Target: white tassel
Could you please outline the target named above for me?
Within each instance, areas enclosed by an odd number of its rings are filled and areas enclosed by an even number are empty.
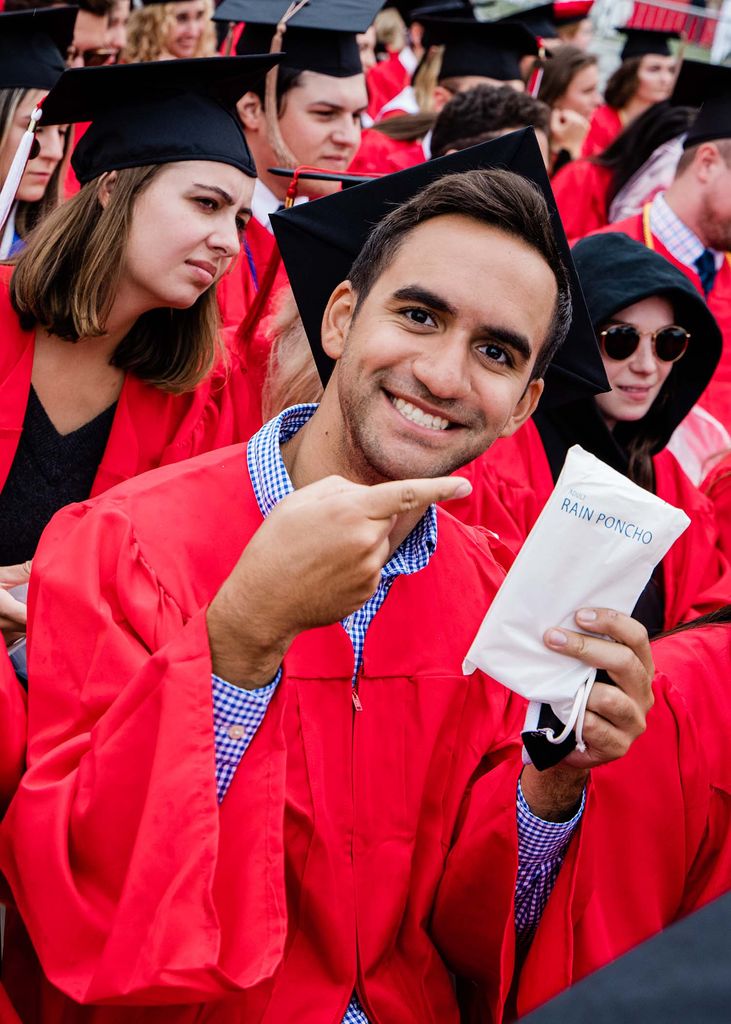
[[[36,107],[31,114],[28,128],[24,133],[14,157],[5,181],[0,192],[0,229],[1,231],[13,205],[32,147],[38,122],[42,112],[40,107]]]

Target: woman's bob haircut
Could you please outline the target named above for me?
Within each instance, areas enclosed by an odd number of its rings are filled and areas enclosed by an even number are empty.
[[[117,171],[115,185],[105,206],[99,200],[100,185],[106,174],[86,184],[77,195],[53,212],[29,235],[27,248],[19,255],[10,286],[11,301],[25,331],[39,325],[46,331],[70,342],[102,336],[119,285],[136,202],[160,170],[162,165],[130,168]],[[215,286],[203,293],[189,309],[157,308],[142,314],[116,349],[112,362],[116,366],[161,389],[175,394],[191,390],[206,376],[222,353],[220,322]]]

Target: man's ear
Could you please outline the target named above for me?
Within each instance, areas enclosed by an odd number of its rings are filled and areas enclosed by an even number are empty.
[[[530,381],[514,410],[510,418],[500,433],[500,437],[507,437],[513,434],[528,420],[535,410],[544,389],[544,381],[541,377]]]
[[[437,114],[439,114],[449,101],[453,98],[453,94],[447,89],[440,85],[435,85],[433,92],[433,98],[432,102],[433,106],[433,111]]]
[[[251,132],[261,131],[264,125],[264,112],[261,100],[254,92],[249,91],[237,102],[236,107],[239,117],[245,130]]]
[[[321,340],[323,349],[330,358],[337,360],[341,357],[354,315],[357,298],[349,281],[344,281],[333,291],[323,316],[321,332]]]
[[[112,171],[107,174],[103,175],[98,188],[98,198],[102,208],[106,209],[117,181],[117,171]]]

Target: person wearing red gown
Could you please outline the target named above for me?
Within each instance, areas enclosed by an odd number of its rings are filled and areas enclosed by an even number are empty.
[[[389,52],[386,59],[375,64],[366,74],[366,82],[369,99],[367,113],[373,121],[377,120],[382,108],[408,85],[412,75],[416,68],[417,62],[412,50],[405,46],[402,50]]]
[[[604,357],[605,365],[617,378],[618,401],[606,412],[599,406],[605,396],[543,409],[511,437],[500,440],[469,469],[474,493],[449,510],[469,523],[488,525],[496,471],[503,478],[502,493],[509,502],[511,481],[516,483],[515,500],[507,505],[513,520],[522,526],[524,540],[553,488],[569,447],[576,443],[675,506],[685,509],[692,522],[660,564],[634,611],[652,635],[726,604],[731,598],[731,572],[719,538],[719,529],[711,503],[690,481],[673,455],[665,447],[672,433],[697,400],[713,373],[721,351],[720,332],[705,304],[687,279],[660,257],[619,233],[605,237],[593,236],[578,243],[572,250],[596,332],[617,321],[632,323],[643,316],[641,305],[655,296],[664,296],[669,308],[657,311],[655,328],[674,323],[690,332],[691,340],[679,363],[665,365],[638,347],[625,361]],[[481,460],[491,467],[484,500],[480,496]],[[640,475],[633,451],[644,451],[644,473]]]
[[[677,33],[663,29],[639,29],[633,26],[627,26],[619,30],[627,37],[621,53],[621,64],[607,82],[605,93],[606,102],[595,110],[591,118],[590,127],[582,148],[582,156],[589,157],[605,150],[627,125],[654,104],[667,99],[673,90],[676,69],[669,45],[669,40],[680,38]]]
[[[368,100],[356,34],[367,29],[381,4],[368,0],[354,16],[352,10],[345,18],[329,5],[303,9],[288,21],[282,47],[285,54],[277,72],[277,113],[267,110],[264,83],[246,94],[237,106],[258,171],[252,206],[253,215],[237,261],[218,287],[226,346],[245,364],[254,404],[259,407],[270,346],[262,327],[286,278],[268,217],[284,205],[291,180],[269,173],[272,167],[316,166],[340,174],[347,169],[360,143],[360,119]],[[248,0],[227,0],[216,9],[215,20],[247,23],[236,44],[237,54],[251,54],[269,51],[276,28],[270,10]],[[334,182],[302,181],[296,201],[301,202],[334,192],[339,186]]]
[[[501,85],[508,83],[522,87],[520,60],[526,55],[537,54],[536,39],[528,30],[517,24],[484,23],[460,17],[440,18],[425,17],[424,22],[428,29],[430,43],[444,47],[429,107],[430,112],[437,116],[455,94],[468,90],[479,84]],[[431,157],[431,126],[425,114],[416,114],[390,118],[365,133],[350,168],[353,173],[390,173],[423,162]]]
[[[460,661],[503,575],[486,534],[467,528],[430,503],[464,491],[465,483],[443,476],[498,432],[517,428],[541,393],[539,374],[569,325],[556,314],[571,295],[551,233],[548,209],[521,177],[501,171],[439,178],[404,202],[377,226],[353,267],[336,239],[329,251],[350,272],[328,300],[307,290],[312,318],[322,325],[321,355],[338,361],[319,408],[295,406],[267,425],[251,442],[146,475],[99,499],[63,511],[48,528],[31,582],[29,769],[2,825],[0,862],[47,975],[42,1021],[124,1022],[341,1020],[457,1021],[460,1017],[444,955],[460,971],[460,930],[444,923],[455,900],[479,886],[480,951],[486,960],[494,1019],[500,1018],[513,975],[518,892],[527,901],[549,888],[579,822],[588,771],[623,753],[642,730],[651,696],[647,633],[629,618],[599,613],[590,625],[616,641],[565,633],[565,652],[606,668],[618,687],[595,686],[585,732],[592,754],[542,773],[522,765],[515,732],[525,704],[481,673],[465,679]],[[493,320],[529,346],[515,373],[488,372],[472,358],[472,324]],[[430,393],[430,407],[453,411],[455,390],[465,427],[451,431],[418,422],[423,397],[401,413],[382,393],[398,377],[401,394]],[[373,212],[365,186],[322,201],[322,223],[340,230]],[[454,312],[436,357],[419,305],[444,292],[445,266],[456,275],[447,293]],[[536,872],[518,866],[518,853],[527,851],[523,821],[551,848],[535,854]],[[460,352],[476,384],[467,393],[452,370]],[[494,226],[484,220],[488,199],[503,209]],[[510,342],[484,353],[502,367]],[[394,292],[404,312],[385,327]],[[460,169],[479,159],[474,151],[452,158]],[[531,244],[515,234],[527,215]],[[525,919],[539,929],[540,904]],[[487,275],[497,285],[490,294],[479,286]],[[309,223],[291,210],[289,227]]]
[[[700,94],[707,98],[686,137],[683,154],[673,182],[665,193],[658,193],[639,215],[609,225],[603,230],[624,233],[656,251],[680,269],[705,298],[721,329],[724,341],[722,359],[707,390],[700,399],[702,406],[727,428],[731,430],[731,215],[728,204],[728,148],[731,144],[731,83],[728,69],[687,61],[681,70],[673,97],[676,102],[690,102]]]
[[[703,493],[712,501],[719,527],[720,543],[727,557],[731,560],[731,453],[729,453],[714,467],[703,482],[702,487]]]

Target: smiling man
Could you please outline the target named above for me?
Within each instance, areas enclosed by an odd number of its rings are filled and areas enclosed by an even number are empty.
[[[343,0],[307,3],[288,20],[280,42],[284,56],[278,72],[273,97],[268,98],[265,86],[246,94],[237,106],[258,170],[253,207],[254,214],[246,239],[245,254],[218,291],[227,333],[232,336],[254,304],[257,321],[267,312],[269,299],[286,281],[268,217],[283,206],[290,180],[270,173],[270,168],[309,165],[343,174],[361,143],[361,116],[369,103],[357,37],[368,28],[382,4],[373,0],[356,5]],[[237,54],[269,52],[279,21],[287,9],[286,0],[225,0],[216,11],[215,20],[247,23],[237,45]],[[255,344],[248,363],[259,388],[263,384],[267,350]],[[303,181],[301,201],[336,191],[338,183]]]
[[[526,420],[541,394],[543,374],[570,327],[571,285],[542,194],[518,173],[465,169],[526,151],[547,189],[536,144],[524,135],[344,193],[282,217],[328,281],[344,262],[350,275],[332,290],[309,286],[310,270],[287,242],[289,267],[319,364],[335,366],[320,404],[283,411],[249,442],[117,488],[108,499],[76,506],[56,518],[34,563],[30,768],[5,822],[2,864],[53,989],[44,995],[67,1022],[166,1024],[305,1021],[317,1024],[456,1023],[460,1015],[444,954],[457,972],[482,982],[496,1020],[511,985],[516,941],[529,942],[582,812],[588,769],[622,755],[643,728],[650,697],[651,662],[644,630],[625,617],[599,610],[577,620],[614,641],[558,630],[554,647],[607,670],[617,686],[595,684],[583,730],[589,750],[542,774],[521,763],[519,741],[524,703],[484,675],[463,676],[461,661],[503,576],[487,535],[465,527],[432,504],[469,491],[452,472]],[[465,960],[452,913],[473,890],[480,939]],[[77,1001],[128,1005],[77,1011],[59,990]],[[379,223],[361,248],[357,242],[369,218]],[[345,251],[355,238],[357,257],[351,268]]]

